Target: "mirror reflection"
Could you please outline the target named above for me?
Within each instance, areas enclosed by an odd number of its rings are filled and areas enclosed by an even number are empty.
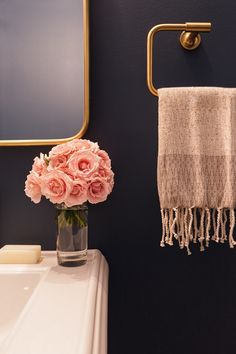
[[[0,48],[1,52],[0,73],[0,140],[25,139],[57,139],[70,137],[78,133],[82,127],[85,117],[85,105],[88,99],[84,94],[84,77],[85,73],[84,58],[87,44],[84,40],[85,36],[83,22],[83,0],[48,0],[44,1],[32,0],[13,0],[9,1],[0,1]]]

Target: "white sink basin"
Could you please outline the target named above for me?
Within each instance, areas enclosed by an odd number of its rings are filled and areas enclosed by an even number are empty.
[[[1,265],[0,268],[0,347],[4,340],[11,331],[15,325],[26,304],[27,304],[32,294],[41,280],[43,274],[47,268],[39,268],[34,271],[27,268],[27,266],[7,265]]]
[[[80,267],[69,268],[58,266],[55,252],[43,252],[43,261],[39,264],[31,265],[0,265],[0,354],[50,354],[54,353],[61,354],[107,354],[107,308],[108,286],[108,266],[105,259],[98,250],[89,250],[87,263]]]

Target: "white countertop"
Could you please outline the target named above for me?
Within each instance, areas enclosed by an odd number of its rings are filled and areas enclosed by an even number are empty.
[[[70,268],[58,266],[55,252],[42,252],[43,259],[39,264],[19,266],[19,270],[42,271],[42,276],[37,286],[29,300],[22,311],[13,328],[3,342],[0,348],[0,354],[107,354],[107,310],[108,288],[108,264],[99,250],[88,250],[88,262],[84,266]],[[11,269],[15,269],[16,265],[0,265],[0,272]]]

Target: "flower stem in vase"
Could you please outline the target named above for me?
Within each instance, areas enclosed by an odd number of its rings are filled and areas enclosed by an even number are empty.
[[[63,203],[56,205],[57,211],[57,250],[58,264],[65,266],[78,266],[86,263],[87,259],[88,226],[88,208],[86,203],[68,208]]]

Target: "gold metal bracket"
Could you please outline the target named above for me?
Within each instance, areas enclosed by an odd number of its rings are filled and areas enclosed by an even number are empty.
[[[153,82],[153,73],[152,69],[153,65],[153,44],[154,36],[157,32],[162,31],[183,31],[180,36],[180,42],[183,47],[188,50],[192,50],[197,48],[201,42],[201,38],[199,32],[211,32],[211,22],[203,23],[199,22],[193,23],[189,22],[182,24],[160,24],[153,27],[149,32],[147,38],[147,84],[150,91],[153,95],[158,96],[158,90],[154,87]]]
[[[197,48],[200,45],[201,41],[201,37],[199,33],[195,32],[191,32],[183,31],[180,36],[179,41],[180,39],[180,43],[184,49],[189,50],[193,50]]]

